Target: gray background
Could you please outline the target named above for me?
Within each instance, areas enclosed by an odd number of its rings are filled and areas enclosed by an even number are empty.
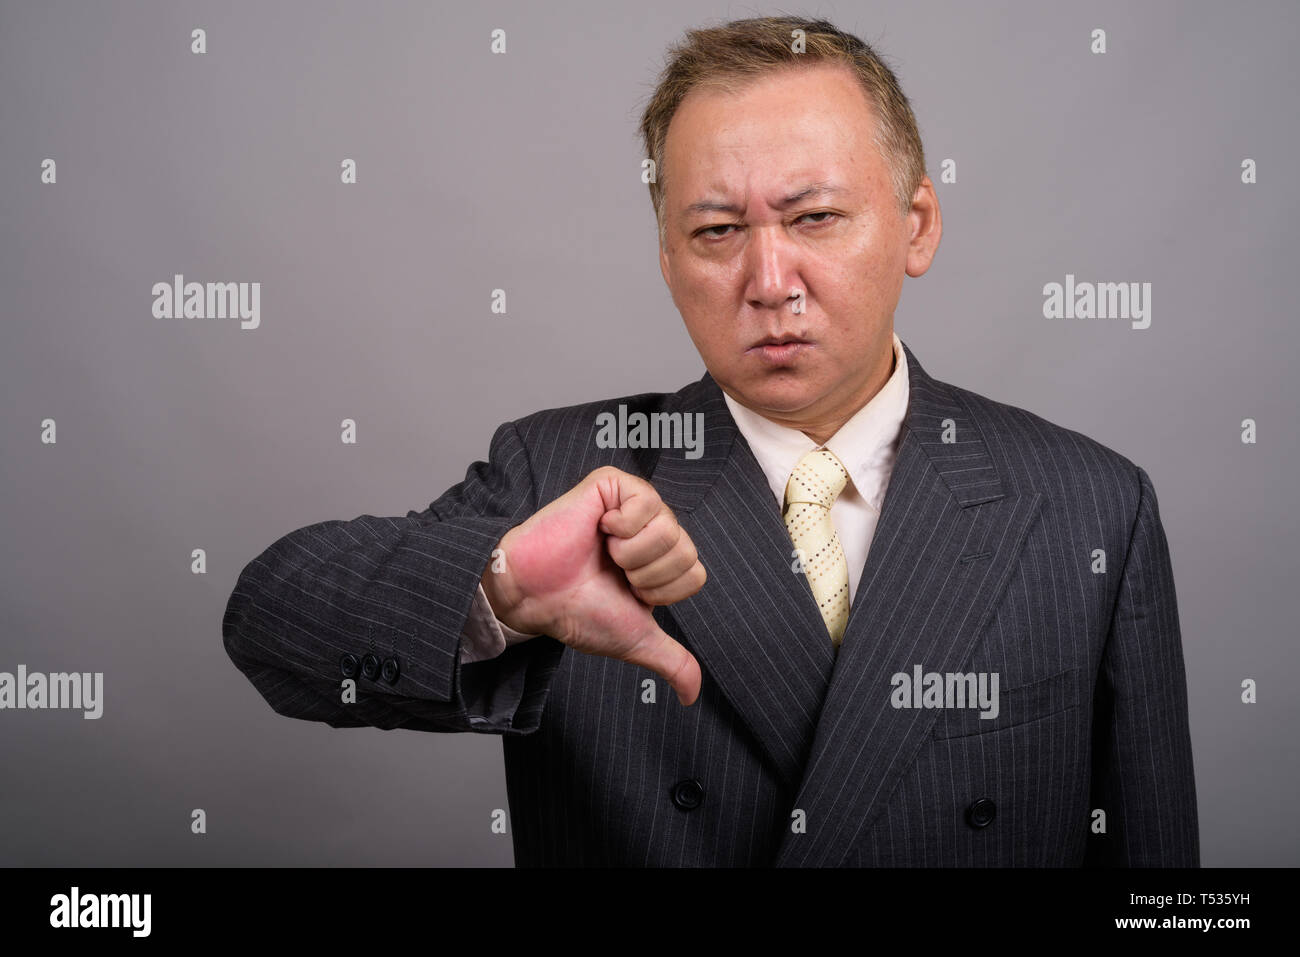
[[[0,671],[104,671],[104,717],[90,722],[74,711],[0,711],[0,863],[39,865],[250,864],[512,864],[510,837],[489,833],[490,809],[507,807],[499,737],[333,728],[276,716],[224,654],[219,621],[239,570],[277,537],[314,521],[421,510],[481,457],[497,423],[543,408],[642,391],[673,391],[704,372],[661,279],[635,124],[671,40],[709,21],[781,12],[822,15],[880,48],[897,72],[919,118],[932,178],[954,158],[959,182],[937,183],[946,232],[930,273],[905,284],[895,326],[931,374],[1088,434],[1147,468],[1157,489],[1180,594],[1205,865],[1298,864],[1295,472],[1297,468],[1294,283],[1298,199],[1294,176],[1297,7],[1291,3],[831,3],[783,8],[677,1],[649,3],[3,3],[0,7],[0,290],[2,297]],[[1080,280],[1152,282],[1153,323],[1044,320],[1042,286],[1070,272]],[[189,280],[262,282],[261,323],[153,319],[151,286],[179,272]],[[1240,681],[1260,681],[1259,704],[1240,704]],[[342,158],[358,161],[358,185],[339,184]],[[507,289],[509,315],[490,313],[490,290]],[[339,443],[342,418],[358,420],[358,445]],[[190,809],[207,810],[208,834],[190,834]],[[1259,421],[1258,445],[1239,442],[1244,417]],[[489,54],[489,32],[506,29],[508,54]],[[1106,29],[1109,53],[1088,52],[1093,27]],[[208,53],[189,53],[192,28],[207,29]],[[1239,182],[1243,157],[1258,161],[1258,184]],[[40,444],[43,418],[58,420],[58,444]],[[39,182],[44,157],[58,161],[57,185]],[[207,549],[207,575],[189,571],[194,547]]]

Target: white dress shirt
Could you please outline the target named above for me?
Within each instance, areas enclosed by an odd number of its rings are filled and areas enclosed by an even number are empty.
[[[765,475],[779,511],[783,513],[785,488],[796,463],[808,452],[824,447],[830,450],[844,466],[851,478],[832,506],[830,515],[847,559],[851,603],[855,597],[897,455],[898,443],[908,404],[909,387],[906,357],[896,332],[892,336],[895,364],[891,375],[882,388],[821,447],[800,431],[772,422],[723,394],[732,416]],[[507,646],[534,636],[517,632],[497,620],[480,584],[462,634],[461,663],[496,658]]]

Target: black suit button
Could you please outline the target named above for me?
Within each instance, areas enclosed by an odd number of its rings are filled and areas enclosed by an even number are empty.
[[[384,680],[390,684],[395,684],[399,675],[399,666],[396,658],[386,658],[382,664],[382,676]]]
[[[688,811],[696,808],[702,803],[703,795],[703,787],[697,779],[686,779],[676,783],[672,790],[672,800],[677,807]]]
[[[996,805],[990,798],[981,798],[971,804],[967,811],[967,821],[973,828],[983,828],[992,822],[996,814]]]
[[[368,653],[361,659],[362,673],[366,679],[373,680],[377,677],[380,671],[380,659],[372,653]]]
[[[344,677],[349,678],[355,678],[359,670],[358,660],[355,656],[349,653],[345,653],[341,656],[340,663],[341,671]]]

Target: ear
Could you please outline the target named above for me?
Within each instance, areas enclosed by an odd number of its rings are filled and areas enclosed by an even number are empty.
[[[942,234],[942,218],[938,200],[931,179],[926,175],[917,188],[908,217],[909,240],[906,269],[907,275],[914,278],[923,275],[928,269],[936,253]]]
[[[663,241],[661,240],[659,246],[659,261],[661,270],[661,274],[665,283],[671,292],[672,285],[670,279],[670,271],[668,255]]]

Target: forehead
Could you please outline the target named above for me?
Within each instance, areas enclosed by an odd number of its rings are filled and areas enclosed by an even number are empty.
[[[696,88],[683,99],[669,126],[664,145],[664,181],[676,207],[700,201],[705,193],[788,193],[787,187],[831,179],[852,190],[877,188],[883,180],[883,164],[874,145],[876,118],[869,98],[848,66],[821,65],[814,67],[781,70],[750,81],[732,91],[711,87]]]

